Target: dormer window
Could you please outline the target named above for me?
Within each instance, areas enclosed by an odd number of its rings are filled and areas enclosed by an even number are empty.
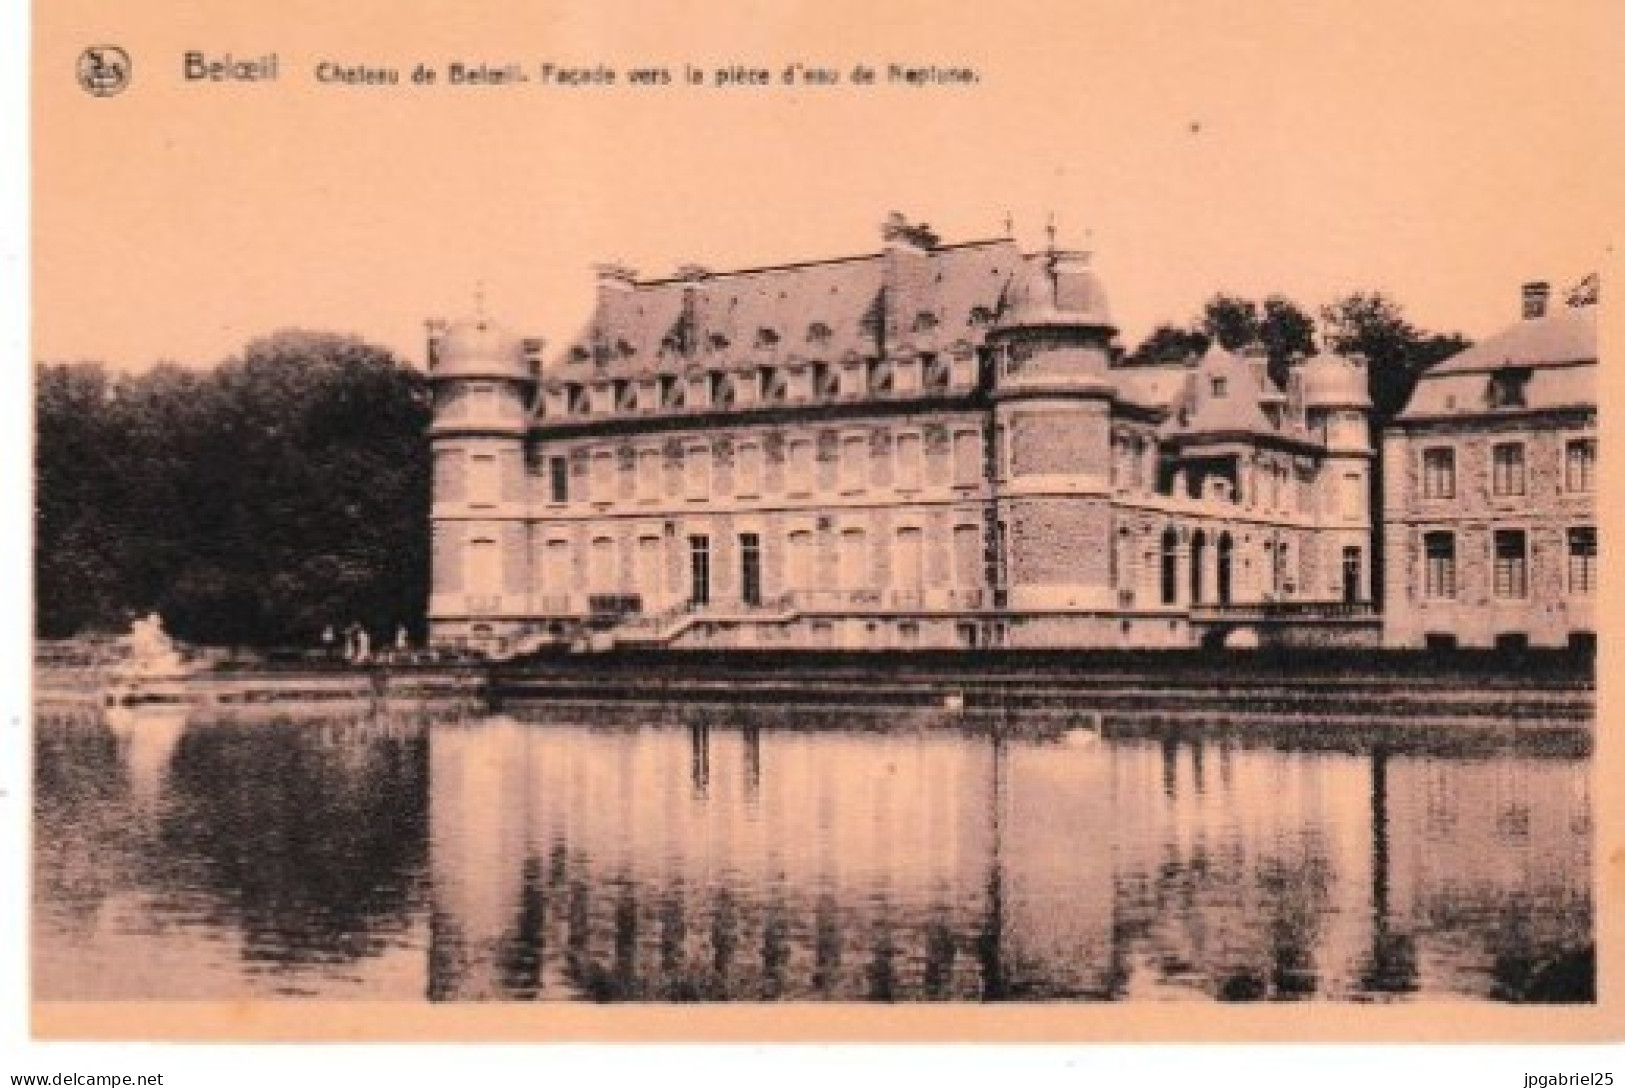
[[[758,349],[770,350],[777,346],[779,339],[778,333],[772,328],[764,327],[759,329],[756,334],[755,344]]]
[[[569,356],[571,363],[584,363],[590,360],[592,354],[587,346],[578,344],[572,347]]]
[[[913,325],[913,332],[918,333],[927,333],[935,329],[938,324],[938,319],[934,313],[927,311],[922,311],[916,315]]]
[[[1223,377],[1211,377],[1210,383],[1211,393],[1214,398],[1223,398],[1227,396],[1227,379]]]
[[[685,384],[679,377],[672,375],[665,375],[660,378],[659,384],[660,394],[660,404],[662,408],[671,409],[683,407],[685,402]]]
[[[810,344],[823,346],[828,344],[832,336],[832,331],[828,325],[820,321],[815,321],[809,325],[806,336],[806,340]]]
[[[710,375],[710,403],[713,407],[722,408],[728,408],[734,404],[735,394],[732,377],[724,372],[715,372]]]
[[[628,358],[636,354],[636,349],[630,342],[623,338],[618,340],[616,344],[616,352],[622,358]]]
[[[814,363],[812,370],[812,380],[813,398],[818,399],[833,399],[838,396],[840,391],[839,375],[837,371],[827,363]]]
[[[583,384],[573,383],[566,386],[566,395],[567,413],[571,415],[586,415],[590,413],[590,404],[587,389]]]
[[[948,360],[933,354],[922,355],[922,387],[928,391],[945,391],[951,386],[951,364]]]
[[[616,410],[625,412],[636,411],[638,402],[636,384],[629,380],[622,379],[614,382],[614,405]]]
[[[708,339],[710,350],[718,352],[725,351],[729,346],[729,341],[727,337],[720,333],[712,333]]]
[[[894,383],[893,365],[889,360],[874,360],[869,363],[867,369],[867,377],[868,393],[873,394],[888,394],[893,391]]]
[[[1494,408],[1522,408],[1527,406],[1527,386],[1532,372],[1528,368],[1512,368],[1499,371],[1491,377],[1488,391],[1490,406]]]
[[[775,367],[764,367],[759,370],[758,377],[759,401],[763,403],[781,403],[787,399],[787,384],[784,374]]]
[[[993,316],[991,310],[984,306],[977,306],[972,308],[969,315],[969,325],[973,328],[984,328],[992,324]]]

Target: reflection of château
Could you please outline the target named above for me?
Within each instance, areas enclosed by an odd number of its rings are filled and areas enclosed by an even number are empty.
[[[1586,767],[1571,761],[1496,758],[1452,763],[1397,753],[1290,753],[1209,743],[1039,744],[937,731],[909,735],[710,728],[696,721],[688,728],[604,728],[502,721],[432,733],[430,773],[434,912],[428,993],[436,999],[514,998],[1130,998],[1203,995],[1230,999],[1509,993],[1526,984],[1530,970],[1584,947],[1590,928]]]
[[[1295,366],[1284,390],[1268,376],[1263,356],[1213,350],[1196,362],[1130,367],[1112,365],[1113,326],[1101,283],[1081,252],[1022,253],[1009,238],[944,246],[927,229],[892,218],[879,254],[731,272],[686,268],[673,278],[641,282],[627,269],[602,268],[596,310],[586,331],[543,367],[540,341],[516,341],[487,321],[432,326],[428,354],[436,388],[433,627],[436,639],[509,649],[595,615],[628,641],[731,646],[1188,645],[1206,636],[1241,641],[1297,624],[1323,638],[1371,638],[1368,398],[1359,363],[1324,355]]]

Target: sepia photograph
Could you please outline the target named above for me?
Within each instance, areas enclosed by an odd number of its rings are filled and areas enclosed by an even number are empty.
[[[1618,603],[1598,539],[1609,532],[1600,350],[1615,288],[1622,12],[1612,3],[963,2],[297,3],[205,7],[57,0],[31,8],[30,305],[23,371],[28,669],[12,813],[21,821],[15,966],[33,1041],[1617,1042],[1619,761],[1596,725]]]

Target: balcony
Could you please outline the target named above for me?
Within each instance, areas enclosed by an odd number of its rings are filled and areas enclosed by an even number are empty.
[[[1279,600],[1273,601],[1221,604],[1201,604],[1191,606],[1189,613],[1192,622],[1254,622],[1291,621],[1314,622],[1332,620],[1359,620],[1375,618],[1378,614],[1374,603],[1369,601],[1348,601]]]

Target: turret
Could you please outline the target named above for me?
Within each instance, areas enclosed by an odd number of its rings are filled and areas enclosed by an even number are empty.
[[[1295,374],[1309,432],[1325,444],[1326,453],[1322,468],[1323,524],[1332,531],[1323,538],[1328,552],[1321,568],[1330,574],[1324,592],[1330,597],[1360,603],[1371,600],[1371,558],[1368,554],[1370,541],[1373,455],[1369,422],[1371,408],[1366,367],[1362,359],[1322,353],[1300,364]]]
[[[528,577],[524,519],[528,510],[524,449],[539,372],[540,341],[521,341],[484,317],[459,323],[429,322],[427,348],[434,409],[429,435],[433,447],[431,639],[464,644],[490,652],[501,652],[527,610]]]
[[[1111,342],[1115,332],[1103,287],[1083,252],[1050,250],[1028,257],[1010,281],[987,343],[995,364],[994,419],[1003,453],[995,481],[1004,598],[1009,608],[1064,611],[1112,608],[1115,599],[1109,551],[1086,543],[1111,539],[1111,418],[1113,386],[1108,373]]]

